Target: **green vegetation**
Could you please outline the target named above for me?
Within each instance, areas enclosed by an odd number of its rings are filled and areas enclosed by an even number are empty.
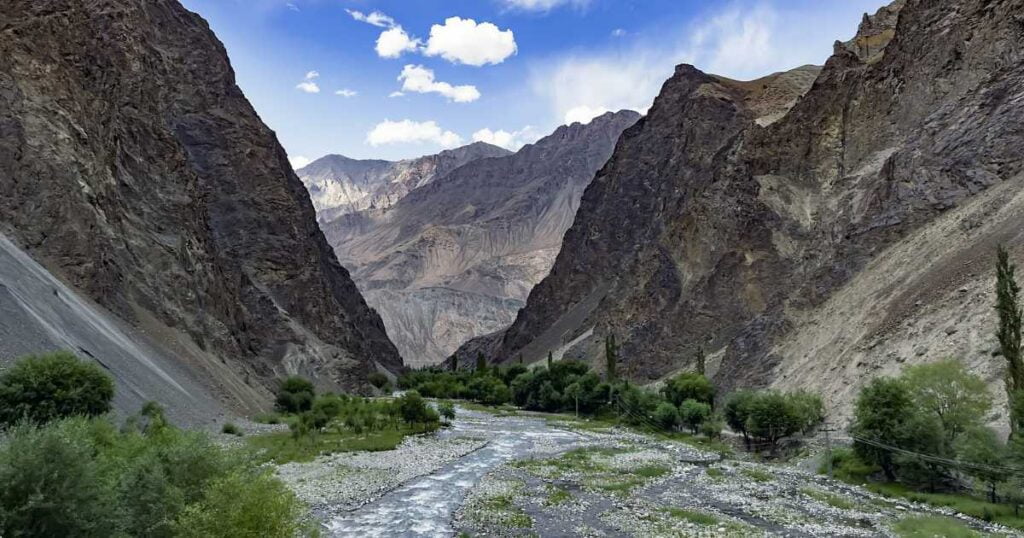
[[[741,470],[742,474],[758,482],[768,482],[772,480],[773,476],[768,472],[761,469],[755,468],[745,468]]]
[[[109,411],[114,392],[113,380],[97,364],[81,360],[69,352],[59,351],[43,355],[25,357],[0,376],[0,429],[24,421],[40,424],[62,418],[76,416],[99,416]]]
[[[548,486],[548,494],[544,502],[545,506],[555,506],[567,503],[572,500],[572,495],[564,489],[553,486]]]
[[[663,510],[674,518],[693,523],[698,525],[707,526],[718,525],[719,519],[712,515],[702,512],[673,507],[668,507]]]
[[[856,504],[849,500],[841,496],[832,493],[811,488],[805,488],[800,490],[805,495],[813,499],[839,509],[846,510],[851,510],[856,508]]]
[[[723,478],[725,475],[724,471],[719,468],[715,467],[709,467],[704,471],[710,477],[716,479]]]
[[[450,423],[455,419],[456,413],[454,403],[445,401],[447,402],[440,402],[438,405],[438,412],[440,415],[446,422]]]
[[[711,414],[711,407],[709,404],[692,399],[685,399],[679,406],[679,412],[680,422],[685,426],[689,428],[693,434],[696,434],[706,420],[710,418]]]
[[[243,436],[244,434],[240,428],[233,423],[227,421],[222,427],[222,433],[226,434],[239,436]]]
[[[782,438],[796,434],[810,432],[824,420],[824,407],[820,396],[803,391],[784,393],[773,391],[737,391],[729,396],[725,404],[724,419],[734,431],[741,433],[748,447],[759,447],[774,450]]]
[[[412,390],[396,400],[378,400],[334,394],[315,395],[311,384],[299,378],[289,378],[281,387],[277,402],[304,402],[291,408],[307,410],[279,419],[289,424],[290,431],[251,436],[247,439],[249,446],[255,448],[264,460],[279,463],[294,461],[310,461],[320,455],[340,452],[393,450],[406,436],[433,431],[439,427],[440,415],[429,406],[418,392]],[[454,417],[454,407],[450,412]]]
[[[167,424],[158,406],[147,405],[145,410],[119,430],[105,418],[76,417],[56,420],[45,425],[21,424],[10,429],[0,449],[0,534],[7,536],[252,536],[291,537],[315,534],[302,505],[280,482],[261,471],[245,453],[218,448],[205,434],[181,431]]]
[[[636,469],[636,470],[631,471],[631,473],[644,478],[657,478],[665,475],[671,472],[671,468],[665,465],[649,464]]]
[[[1008,396],[1011,403],[1011,429],[1014,435],[1019,434],[1024,428],[1024,395],[1024,353],[1022,353],[1022,319],[1024,315],[1019,300],[1020,288],[1015,279],[1015,265],[1010,261],[1008,252],[1001,245],[997,250],[997,276],[996,293],[997,297],[996,308],[999,320],[997,335],[1000,346],[1000,352],[1007,363],[1006,383]]]
[[[933,538],[937,537],[950,538],[972,538],[981,536],[980,534],[970,529],[961,523],[953,519],[937,516],[923,516],[902,519],[894,525],[893,529],[897,535],[903,538]]]
[[[309,381],[303,378],[296,376],[292,376],[287,378],[282,382],[277,394],[276,403],[278,412],[296,414],[311,410],[315,394],[315,390],[313,384]]]

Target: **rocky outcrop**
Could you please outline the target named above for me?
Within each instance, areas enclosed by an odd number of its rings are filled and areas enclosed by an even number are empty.
[[[378,316],[367,305],[318,228],[312,204],[272,131],[263,124],[238,87],[223,47],[200,17],[184,9],[176,0],[12,0],[0,4],[0,222],[3,232],[54,274],[110,312],[164,345],[182,361],[195,360],[195,365],[227,364],[231,374],[210,366],[199,375],[213,390],[233,376],[262,391],[285,373],[300,372],[330,386],[359,387],[370,370],[400,370],[401,361]]]
[[[465,164],[481,158],[506,156],[512,152],[480,141],[466,146],[423,157],[394,162],[381,160],[357,160],[338,155],[327,155],[298,170],[297,173],[308,191],[321,222],[328,222],[341,216],[363,210],[386,209],[391,207],[411,191]]]
[[[902,365],[954,355],[968,362],[1000,389],[1000,358],[992,358],[991,267],[995,243],[1003,242],[1021,254],[1020,201],[1024,178],[1024,3],[1020,0],[944,2],[906,0],[867,18],[852,46],[840,42],[811,88],[783,117],[763,126],[749,98],[753,89],[681,65],[663,88],[647,117],[625,132],[609,162],[591,183],[550,275],[535,288],[509,330],[466,344],[459,353],[471,355],[481,349],[498,362],[523,354],[528,362],[541,359],[549,350],[576,341],[566,354],[599,362],[603,337],[613,332],[622,344],[620,373],[649,382],[691,366],[697,346],[712,351],[709,368],[724,389],[736,386],[797,386],[820,390],[841,415],[862,383],[874,375],[896,372]]]
[[[606,114],[587,125],[562,126],[550,135],[510,156],[474,160],[409,193],[390,209],[357,212],[321,224],[344,265],[349,268],[370,304],[378,310],[407,364],[414,366],[438,363],[468,339],[508,326],[532,287],[546,275],[575,214],[581,195],[597,169],[606,161],[622,131],[640,117],[633,111]]]

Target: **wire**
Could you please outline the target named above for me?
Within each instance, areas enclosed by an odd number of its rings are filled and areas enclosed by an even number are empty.
[[[900,454],[911,456],[929,462],[948,466],[986,471],[998,473],[1007,473],[1024,476],[1024,469],[1019,468],[960,461],[940,456],[916,452],[883,443],[877,440],[867,439],[855,436],[847,438],[836,438],[839,439],[849,439],[860,443],[879,448]]]

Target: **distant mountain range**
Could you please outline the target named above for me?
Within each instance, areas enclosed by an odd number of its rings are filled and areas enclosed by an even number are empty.
[[[512,154],[481,142],[436,155],[397,163],[358,161],[330,155],[298,171],[319,209],[321,225],[340,260],[351,272],[370,305],[378,311],[407,365],[416,366],[439,363],[469,338],[499,330],[511,323],[533,286],[547,274],[560,247],[563,234],[571,224],[584,189],[609,156],[620,133],[639,119],[639,113],[627,111],[606,114],[585,125],[562,126],[549,136]],[[366,194],[359,197],[326,194],[358,191]]]

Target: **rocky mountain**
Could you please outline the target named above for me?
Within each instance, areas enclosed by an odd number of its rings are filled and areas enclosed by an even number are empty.
[[[1005,242],[1020,263],[1024,250],[1024,129],[1024,0],[904,1],[865,17],[854,40],[839,43],[809,90],[781,117],[767,119],[756,94],[765,84],[737,83],[682,64],[665,84],[648,115],[623,134],[612,157],[587,190],[550,275],[536,287],[510,329],[467,343],[458,353],[469,357],[482,350],[498,362],[523,354],[528,362],[539,360],[551,349],[600,364],[603,337],[614,333],[623,346],[620,372],[645,383],[691,367],[698,346],[710,351],[709,371],[724,389],[739,386],[799,387],[821,391],[838,417],[843,416],[860,386],[873,376],[896,373],[903,365],[956,356],[993,382],[993,394],[1002,395],[1002,359],[994,356],[994,250]]]
[[[419,158],[394,162],[381,160],[357,160],[338,155],[327,155],[298,170],[298,175],[309,192],[313,204],[321,221],[326,222],[346,214],[368,209],[388,209],[411,191],[467,163],[480,158],[506,156],[512,152],[481,141],[462,147]]]
[[[547,274],[576,212],[582,193],[598,168],[607,160],[621,132],[640,117],[633,111],[606,114],[585,125],[562,126],[551,135],[508,156],[480,158],[455,169],[414,190],[389,209],[355,212],[321,224],[343,264],[348,268],[370,304],[380,313],[390,335],[409,366],[439,363],[467,339],[508,326],[532,287]]]
[[[101,332],[116,340],[129,332],[153,345],[228,406],[246,406],[242,393],[268,394],[266,389],[285,373],[304,373],[329,386],[360,387],[371,370],[397,371],[403,365],[377,314],[370,309],[318,228],[311,202],[272,131],[263,124],[236,84],[225,50],[203,19],[183,8],[176,0],[11,0],[0,3],[0,229],[12,242],[8,252],[25,252],[87,302],[92,312],[74,308],[92,333]],[[9,331],[30,339],[33,333],[51,337],[16,345],[18,353],[34,347],[73,347],[82,356],[92,356],[114,372],[122,392],[159,394],[153,383],[169,383],[136,374],[130,362],[147,363],[147,355],[133,352],[115,360],[87,347],[89,338],[63,334],[61,324],[48,323],[59,288],[46,298],[19,294],[31,288],[22,280],[31,265],[23,261],[0,275],[0,310],[32,314],[0,319],[0,327],[19,320],[29,325]],[[120,325],[112,333],[105,325],[112,317]]]

